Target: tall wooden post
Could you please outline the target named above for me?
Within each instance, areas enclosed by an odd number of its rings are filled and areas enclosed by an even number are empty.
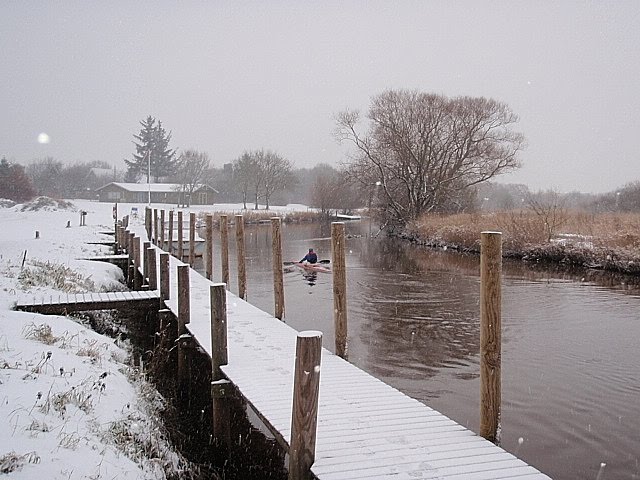
[[[205,274],[206,278],[210,280],[212,279],[213,265],[213,218],[211,214],[207,214],[205,218],[206,222],[206,227],[205,231],[206,243],[205,254],[204,258],[205,262]]]
[[[133,237],[134,267],[134,278],[133,278],[135,290],[140,290],[142,286],[143,280],[140,271],[139,267],[141,266],[141,252],[140,237]]]
[[[281,219],[278,217],[271,217],[272,231],[272,251],[273,267],[274,289],[274,303],[275,311],[274,316],[281,320],[284,316],[284,312],[285,308],[284,299],[283,270],[282,248],[281,231]]]
[[[222,282],[228,285],[229,283],[230,272],[229,269],[229,251],[228,228],[228,215],[220,215],[220,224],[221,256],[221,270]]]
[[[480,335],[480,435],[488,440],[496,443],[501,409],[501,279],[502,257],[502,241],[500,232],[481,232],[481,259],[480,263],[481,283],[480,318],[481,316]]]
[[[156,249],[153,247],[148,248],[149,272],[149,290],[157,290],[158,286],[157,277],[156,254]]]
[[[183,259],[183,211],[178,211],[177,215],[178,219],[177,243],[177,253],[176,258],[182,261]]]
[[[142,251],[145,252],[143,268],[143,273],[144,281],[148,281],[149,275],[149,264],[148,257],[146,253],[150,247],[151,246],[151,242],[144,242],[143,244]]]
[[[182,337],[187,334],[186,326],[190,321],[190,303],[189,280],[190,267],[187,265],[181,265],[177,267],[178,293],[178,362],[177,366],[178,394],[180,398],[184,398],[186,393],[187,377],[187,355],[186,350],[183,346]]]
[[[152,243],[156,245],[158,245],[158,235],[159,229],[158,220],[158,209],[154,207],[153,212],[153,236]]]
[[[161,303],[165,301],[170,299],[170,264],[169,253],[164,252],[160,254],[160,258],[159,262],[160,266],[160,287]]]
[[[211,339],[212,395],[212,420],[214,441],[219,445],[230,445],[230,432],[229,411],[225,396],[229,394],[228,390],[229,382],[225,380],[220,367],[228,363],[227,338],[226,284],[221,283],[210,286],[211,326]]]
[[[195,263],[195,229],[196,217],[195,213],[191,212],[189,216],[189,264],[192,268]]]
[[[322,333],[317,331],[300,332],[297,336],[291,428],[291,439],[289,451],[289,480],[306,480],[310,478],[310,469],[315,459],[315,454],[321,359]]]
[[[238,275],[238,295],[241,299],[246,300],[246,274],[245,251],[244,229],[243,216],[241,215],[235,215],[236,225],[236,236]]]
[[[168,243],[167,252],[172,255],[173,247],[173,233],[174,227],[173,210],[169,210],[168,215],[169,215],[168,220]]]
[[[151,208],[147,207],[145,207],[145,227],[147,234],[148,239],[151,241],[152,237],[152,219]]]
[[[160,213],[160,226],[159,243],[159,247],[164,250],[165,238],[165,210],[161,208]]]
[[[331,229],[332,241],[333,287],[334,309],[335,350],[335,354],[346,360],[348,354],[347,339],[348,331],[347,312],[346,271],[345,244],[345,225],[341,222],[334,222]]]

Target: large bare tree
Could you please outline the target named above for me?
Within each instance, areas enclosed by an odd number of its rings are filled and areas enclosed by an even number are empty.
[[[524,146],[523,135],[511,129],[519,119],[506,104],[491,99],[467,97],[448,98],[440,95],[404,90],[390,90],[372,98],[368,114],[369,130],[363,134],[358,129],[360,115],[356,110],[338,113],[336,135],[339,141],[350,141],[356,148],[348,164],[352,175],[365,185],[380,183],[383,196],[384,215],[392,224],[403,225],[427,212],[451,210],[451,200],[458,198],[464,190],[518,166],[517,154]]]

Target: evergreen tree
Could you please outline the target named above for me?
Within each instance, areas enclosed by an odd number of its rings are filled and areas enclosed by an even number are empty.
[[[139,123],[142,127],[139,134],[134,135],[136,151],[133,155],[133,160],[124,159],[128,167],[127,179],[131,179],[143,177],[147,177],[149,166],[150,164],[150,173],[151,177],[148,181],[158,182],[159,178],[170,176],[176,173],[178,161],[176,150],[168,147],[171,139],[171,132],[167,133],[160,121],[149,115],[146,119]]]
[[[4,198],[19,202],[29,200],[35,196],[35,191],[28,176],[25,173],[24,169],[21,165],[9,163],[4,156],[0,162],[0,198]]]

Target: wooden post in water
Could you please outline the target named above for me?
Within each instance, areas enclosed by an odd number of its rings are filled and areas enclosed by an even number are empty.
[[[165,210],[161,208],[160,213],[160,226],[159,243],[159,247],[164,250],[165,236]]]
[[[163,252],[160,255],[160,293],[161,305],[162,302],[170,299],[170,264],[169,253]]]
[[[346,271],[345,246],[345,225],[341,222],[334,222],[331,227],[332,243],[332,259],[334,311],[335,349],[335,353],[342,358],[346,359],[348,354],[347,341],[348,331],[347,312]]]
[[[317,331],[305,331],[299,333],[297,337],[295,364],[293,399],[291,427],[291,439],[289,451],[289,480],[306,480],[310,478],[310,469],[315,459],[315,454],[321,359],[322,333]]]
[[[228,285],[229,283],[229,278],[230,274],[229,269],[229,251],[228,228],[228,215],[220,215],[220,223],[221,255],[221,270],[222,282]]]
[[[481,284],[480,315],[481,319],[480,336],[480,435],[488,440],[494,442],[498,441],[497,434],[500,420],[501,404],[501,279],[502,257],[502,241],[500,232],[481,232],[481,258],[480,262]]]
[[[187,357],[186,350],[183,346],[182,336],[187,334],[186,326],[190,321],[190,302],[189,281],[190,267],[187,265],[181,265],[177,267],[178,293],[178,361],[177,368],[178,394],[180,398],[185,398],[186,392],[186,386],[188,382],[187,373]]]
[[[149,207],[145,207],[145,227],[147,234],[149,240],[151,241],[152,237],[152,219],[151,210]]]
[[[227,339],[226,286],[223,282],[210,286],[211,326],[211,339],[212,353],[211,357],[212,377],[212,421],[214,442],[219,446],[224,445],[228,447],[230,443],[230,427],[229,410],[226,398],[229,394],[229,382],[225,379],[220,367],[228,363]]]
[[[236,227],[236,244],[237,254],[238,276],[238,295],[241,299],[246,300],[246,275],[245,252],[244,227],[243,215],[235,215]]]
[[[159,229],[158,222],[158,209],[154,207],[153,212],[153,236],[152,243],[156,245],[158,245],[158,233]]]
[[[177,231],[177,253],[176,257],[181,261],[183,260],[183,212],[178,210],[177,217],[177,226],[178,230]]]
[[[283,270],[282,248],[281,231],[281,219],[278,217],[271,217],[272,231],[272,249],[273,267],[274,289],[274,302],[275,311],[274,316],[282,321],[284,315],[285,306],[284,299]]]
[[[189,216],[190,220],[189,219],[190,224],[189,231],[189,264],[192,268],[195,264],[195,229],[196,217],[195,213],[191,212]]]
[[[157,277],[156,254],[156,249],[153,247],[148,248],[149,272],[149,290],[157,290],[158,286]]]
[[[205,254],[204,258],[205,262],[205,274],[206,278],[210,280],[212,279],[213,265],[213,218],[211,214],[207,214],[205,218],[206,222],[206,228],[205,232],[206,242]]]
[[[128,261],[128,280],[130,288],[134,288],[134,283],[136,275],[135,267],[134,252],[134,234],[128,231],[127,232],[127,252],[129,260]]]
[[[148,241],[143,243],[143,247],[142,250],[144,254],[143,277],[145,282],[148,281],[149,275],[149,264],[148,259],[147,252],[151,245],[151,242]]]

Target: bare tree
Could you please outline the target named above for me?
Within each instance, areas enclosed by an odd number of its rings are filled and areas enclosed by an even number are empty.
[[[341,211],[344,213],[348,213],[354,209],[362,206],[362,194],[358,188],[358,185],[354,185],[348,176],[332,167],[328,165],[321,165],[313,169],[315,177],[312,187],[311,206],[315,207],[320,209],[322,213],[328,213],[332,210]]]
[[[271,151],[266,151],[262,150],[254,153],[256,154],[259,175],[259,179],[256,180],[256,202],[255,207],[258,208],[258,196],[261,186],[261,196],[265,201],[267,211],[270,205],[270,199],[273,193],[283,189],[293,181],[292,166],[290,161]]]
[[[235,185],[240,191],[242,195],[243,208],[247,210],[247,201],[249,192],[254,183],[255,179],[259,178],[257,161],[250,152],[245,152],[233,162],[233,177]]]
[[[390,90],[373,98],[368,115],[370,127],[366,134],[361,134],[356,128],[361,115],[356,111],[344,111],[337,116],[336,135],[339,141],[349,140],[356,148],[356,152],[348,164],[352,176],[365,184],[380,181],[384,198],[385,216],[394,224],[403,225],[429,211],[444,211],[451,208],[450,200],[459,198],[462,191],[518,166],[517,153],[524,145],[524,137],[511,129],[519,119],[506,105],[491,99],[464,97],[450,99],[441,95],[402,90],[396,91]]]
[[[554,190],[541,191],[534,194],[527,190],[522,193],[527,207],[533,211],[543,223],[547,242],[551,242],[552,238],[557,234],[559,228],[563,226],[568,220],[569,216],[564,197]]]
[[[181,154],[178,161],[178,167],[176,177],[177,181],[180,185],[181,191],[181,199],[182,206],[190,206],[191,201],[191,197],[195,189],[202,183],[205,173],[209,167],[210,161],[206,153],[199,152],[193,149],[189,149]]]

